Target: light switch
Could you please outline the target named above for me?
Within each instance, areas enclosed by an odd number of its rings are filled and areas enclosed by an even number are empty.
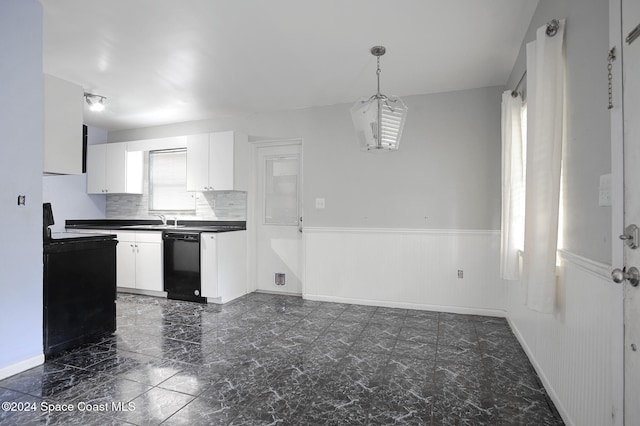
[[[324,209],[325,207],[325,199],[323,198],[316,198],[315,201],[315,205],[316,209]]]

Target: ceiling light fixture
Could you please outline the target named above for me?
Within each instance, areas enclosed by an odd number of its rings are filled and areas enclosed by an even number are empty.
[[[104,102],[106,97],[99,95],[85,92],[84,95],[86,101],[89,106],[90,111],[99,112],[103,111],[105,107]]]
[[[392,151],[398,149],[408,109],[398,96],[386,96],[380,93],[380,56],[384,55],[386,51],[385,46],[373,46],[370,53],[377,57],[377,93],[370,97],[360,99],[351,109],[351,115],[361,149],[365,151],[376,150],[387,150]]]

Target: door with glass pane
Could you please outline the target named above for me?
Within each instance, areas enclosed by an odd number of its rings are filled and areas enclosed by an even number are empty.
[[[300,294],[302,290],[302,231],[301,196],[302,191],[301,170],[301,143],[279,146],[262,146],[257,148],[257,209],[258,213],[256,235],[256,278],[258,290],[273,291]]]

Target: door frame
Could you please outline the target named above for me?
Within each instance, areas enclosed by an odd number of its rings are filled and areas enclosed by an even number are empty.
[[[257,236],[257,222],[261,217],[259,209],[262,201],[257,199],[258,189],[257,185],[258,179],[258,170],[257,165],[259,148],[298,145],[300,146],[300,161],[299,165],[300,191],[300,198],[299,202],[301,207],[300,215],[304,218],[304,176],[303,172],[304,168],[304,143],[303,138],[291,138],[287,139],[265,139],[249,141],[251,166],[250,171],[249,192],[248,190],[247,200],[248,262],[248,275],[247,292],[252,292],[257,290]],[[302,238],[300,255],[301,263],[300,279],[301,283],[301,294],[304,295],[305,283],[305,266],[306,262],[305,255],[304,238]]]
[[[610,110],[611,160],[611,269],[624,267],[624,246],[618,235],[622,234],[624,229],[624,134],[622,60],[622,0],[609,0],[609,48],[616,47],[616,57],[612,69],[612,92],[613,106]],[[610,309],[612,321],[611,339],[612,371],[612,403],[613,425],[624,425],[624,419],[624,290],[624,285],[610,284],[615,286],[614,292],[616,296]]]

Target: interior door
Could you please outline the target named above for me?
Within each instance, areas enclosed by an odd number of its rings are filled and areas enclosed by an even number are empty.
[[[257,147],[256,165],[257,175],[256,187],[257,193],[255,209],[256,225],[256,282],[258,290],[271,291],[298,294],[302,293],[302,220],[301,209],[302,203],[301,142],[291,144],[279,145],[270,144]]]
[[[624,134],[624,209],[625,227],[634,224],[640,226],[640,37],[634,38],[634,30],[640,33],[640,2],[636,0],[622,0],[622,16],[623,98]],[[640,419],[640,348],[640,286],[634,286],[632,280],[627,279],[624,284],[624,321],[625,335],[624,362],[625,366],[624,376],[625,424],[636,424]],[[627,278],[632,278],[632,267],[640,268],[640,248],[633,248],[632,240],[628,239],[625,245],[625,261]],[[634,235],[628,235],[624,238],[634,237]]]

